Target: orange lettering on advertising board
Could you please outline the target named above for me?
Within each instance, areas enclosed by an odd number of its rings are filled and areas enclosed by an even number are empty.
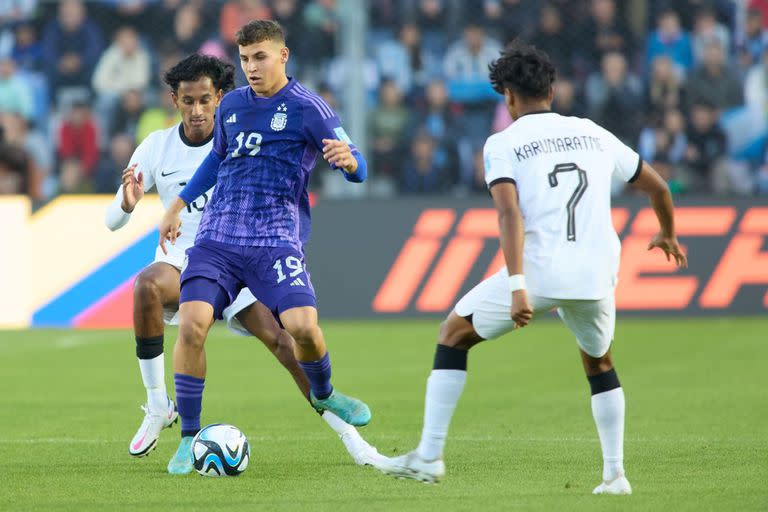
[[[731,241],[700,298],[698,303],[704,308],[724,308],[730,305],[741,287],[745,285],[768,285],[768,251],[762,251],[768,232],[768,207],[753,207],[746,212],[740,224],[740,231]],[[763,300],[764,306],[768,307],[768,291]]]
[[[641,274],[648,273],[661,273],[670,274],[678,271],[673,263],[667,261],[661,250],[648,251],[647,247],[649,240],[647,236],[630,235],[624,239],[622,246],[622,252],[616,296],[616,304],[618,309],[631,310],[654,309],[683,309],[690,303],[698,286],[698,278],[691,276],[667,277],[646,277]]]
[[[455,222],[455,212],[451,209],[431,209],[422,212],[413,229],[413,234],[404,245],[373,301],[372,306],[374,311],[384,313],[395,313],[404,311],[408,306],[419,285],[427,272],[439,250],[444,236],[449,232]]]
[[[457,228],[457,234],[450,242],[425,286],[416,304],[416,310],[423,312],[442,312],[450,307],[483,249],[486,238],[498,238],[498,224],[496,210],[486,208],[475,208],[466,211],[459,222]]]
[[[651,237],[659,231],[659,223],[652,208],[644,208],[638,212],[632,224],[631,235],[625,238],[622,245],[622,255],[619,276],[619,283],[616,294],[617,308],[629,310],[647,309],[652,310],[683,309],[689,305],[698,287],[698,278],[691,276],[665,277],[659,276],[642,276],[648,273],[672,274],[679,271],[672,262],[668,262],[662,252],[658,248],[648,252],[647,245]],[[675,209],[675,225],[678,236],[723,236],[729,232],[737,215],[736,209],[732,207],[680,207]]]
[[[457,236],[451,240],[426,284],[422,293],[416,303],[416,310],[424,312],[442,312],[451,306],[458,292],[465,281],[484,245],[483,238]]]
[[[476,209],[467,209],[457,227],[457,235],[472,236],[484,238],[498,238],[499,234],[498,225],[498,218],[496,210],[488,208]]]

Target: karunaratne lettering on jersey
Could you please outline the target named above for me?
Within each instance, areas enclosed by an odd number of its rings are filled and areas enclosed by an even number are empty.
[[[514,148],[514,152],[518,161],[522,161],[526,159],[540,154],[561,153],[561,152],[590,150],[603,152],[600,138],[586,135],[578,135],[580,136],[566,137],[546,138],[533,141]]]

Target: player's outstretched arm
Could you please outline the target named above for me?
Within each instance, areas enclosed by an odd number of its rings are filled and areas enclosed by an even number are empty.
[[[323,147],[323,158],[331,165],[342,170],[347,181],[356,182],[363,182],[367,175],[367,164],[365,159],[359,151],[351,149],[347,142],[335,139],[322,139]]]
[[[672,198],[668,185],[664,180],[647,162],[643,161],[641,169],[637,178],[632,185],[646,194],[649,198],[662,230],[649,243],[648,250],[659,248],[663,250],[668,261],[673,257],[678,267],[687,268],[687,258],[677,240],[674,223],[674,210]]]
[[[130,220],[130,215],[139,201],[143,198],[144,192],[144,176],[142,172],[136,175],[135,171],[138,164],[135,163],[122,171],[122,183],[113,201],[108,207],[105,219],[105,224],[110,230],[114,231],[123,227]]]
[[[179,194],[179,196],[186,204],[190,204],[196,199],[215,185],[217,180],[219,166],[225,157],[219,154],[215,150],[211,150],[207,156],[200,165],[193,176]]]
[[[526,326],[532,318],[533,310],[528,301],[523,274],[523,259],[524,227],[522,215],[520,211],[517,196],[516,185],[512,182],[505,181],[492,185],[490,191],[497,210],[499,222],[500,242],[505,258],[508,273],[510,277],[510,291],[512,295],[512,302],[511,319],[520,327]]]
[[[178,196],[166,211],[159,225],[159,244],[164,254],[168,254],[165,245],[166,239],[174,245],[176,240],[181,234],[181,222],[179,214],[188,204]]]

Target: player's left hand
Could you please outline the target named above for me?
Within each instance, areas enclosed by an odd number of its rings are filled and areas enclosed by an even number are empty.
[[[681,268],[687,268],[688,265],[686,256],[683,252],[676,237],[666,237],[661,233],[657,233],[653,238],[649,244],[647,249],[659,248],[663,250],[666,256],[667,261],[670,261],[670,255],[674,258],[676,265]]]
[[[358,162],[354,157],[348,144],[343,141],[335,139],[322,139],[324,145],[323,150],[323,158],[330,164],[343,169],[346,173],[353,173],[357,170]]]
[[[512,319],[518,327],[525,327],[531,320],[533,313],[533,309],[530,305],[528,299],[526,289],[520,289],[512,292],[512,302],[511,317]]]
[[[176,240],[181,234],[180,228],[182,223],[180,219],[178,211],[174,210],[173,208],[169,208],[164,215],[159,226],[159,245],[164,254],[168,254],[165,244],[166,240],[175,245]]]

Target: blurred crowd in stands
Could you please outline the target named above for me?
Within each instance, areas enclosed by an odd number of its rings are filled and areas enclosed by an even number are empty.
[[[372,176],[367,193],[384,197],[407,194],[466,194],[484,191],[482,145],[489,134],[505,128],[511,121],[502,101],[488,84],[487,67],[508,41],[519,37],[548,52],[558,69],[554,109],[561,114],[588,117],[612,131],[666,176],[675,194],[768,195],[768,0],[383,0],[368,0],[367,53],[362,67],[354,70],[340,52],[341,0],[123,0],[79,1],[0,0],[0,194],[25,193],[40,203],[62,193],[113,193],[136,145],[150,132],[179,122],[161,72],[191,52],[212,54],[237,63],[236,30],[251,18],[273,18],[285,26],[292,55],[288,72],[324,96],[343,118],[344,86],[352,72],[363,78],[367,101],[367,155]],[[331,173],[318,172],[313,181],[318,189]],[[623,194],[624,184],[616,183],[615,194]],[[238,67],[238,85],[246,84]]]

